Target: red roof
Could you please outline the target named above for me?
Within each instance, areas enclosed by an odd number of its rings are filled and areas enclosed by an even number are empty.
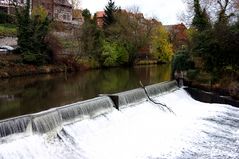
[[[99,11],[97,12],[96,13],[96,17],[99,18],[103,18],[105,14],[104,11]]]

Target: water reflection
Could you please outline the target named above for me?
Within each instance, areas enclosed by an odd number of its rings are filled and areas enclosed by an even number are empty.
[[[138,66],[134,68],[117,68],[111,69],[95,70],[68,75],[67,78],[63,74],[38,76],[32,77],[25,77],[3,80],[0,81],[0,119],[31,113],[37,112],[57,106],[59,106],[95,97],[99,94],[110,93],[114,93],[139,87],[139,83],[140,79],[144,84],[151,84],[160,82],[170,80],[171,70],[170,65],[157,65],[152,66]]]

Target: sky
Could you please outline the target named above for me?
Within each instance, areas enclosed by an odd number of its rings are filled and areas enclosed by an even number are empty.
[[[185,5],[183,4],[182,0],[115,0],[115,4],[123,9],[132,8],[130,7],[135,6],[139,7],[140,12],[142,12],[145,16],[146,17],[155,17],[165,25],[181,23],[178,17],[185,9]],[[89,9],[92,14],[96,12],[97,11],[102,11],[107,3],[109,1],[107,0],[80,0],[82,10],[86,8]]]

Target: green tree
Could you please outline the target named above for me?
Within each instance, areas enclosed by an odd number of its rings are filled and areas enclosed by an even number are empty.
[[[82,12],[82,16],[83,16],[85,21],[87,21],[91,20],[91,14],[89,10],[88,9],[84,9]]]
[[[43,8],[39,8],[33,11],[33,13],[31,17],[30,14],[30,0],[27,0],[27,1],[26,5],[22,11],[19,10],[17,6],[16,6],[17,28],[18,46],[19,44],[21,54],[23,58],[23,62],[31,64],[40,65],[41,65],[50,61],[50,51],[45,41],[45,37],[47,36],[49,30],[49,26],[51,21],[48,18],[46,12]]]
[[[185,71],[189,69],[192,69],[194,66],[194,64],[190,58],[190,57],[187,53],[183,52],[178,52],[178,54],[177,52],[173,58],[172,65],[173,63],[173,72],[177,71],[175,70],[181,71]]]
[[[110,25],[114,23],[116,21],[114,15],[117,11],[118,10],[116,6],[114,1],[110,0],[109,0],[107,5],[105,6],[104,13],[105,13],[103,18],[103,22],[104,28],[105,28]]]
[[[205,8],[203,9],[201,8],[200,1],[198,0],[194,0],[194,17],[192,22],[192,26],[193,26],[200,31],[202,31],[210,27],[209,17],[208,16]]]
[[[78,42],[79,51],[78,56],[82,57],[83,56],[93,57],[96,58],[100,58],[101,52],[101,41],[102,33],[100,29],[97,26],[95,21],[91,19],[91,12],[90,14],[89,10],[86,9],[84,10],[83,11],[84,14],[83,14],[85,21],[83,25],[75,32],[75,36]]]
[[[157,59],[161,62],[165,63],[166,62],[170,62],[172,58],[173,54],[173,47],[171,43],[169,41],[169,35],[167,31],[166,31],[162,25],[159,25],[159,26],[155,28],[152,36],[151,47],[151,54]]]
[[[116,19],[115,23],[111,25],[104,31],[106,34],[107,39],[111,41],[115,41],[117,38],[117,42],[121,43],[123,47],[127,50],[128,54],[128,65],[133,65],[137,57],[138,51],[141,48],[149,45],[150,40],[152,32],[154,26],[151,21],[144,18],[142,13],[135,12],[119,11],[115,14],[115,19]]]
[[[192,25],[197,30],[193,32],[190,44],[191,44],[192,50],[195,54],[203,59],[204,63],[204,69],[214,74],[220,74],[228,68],[233,68],[234,71],[238,66],[238,62],[234,59],[238,59],[238,49],[237,35],[238,37],[237,23],[233,24],[232,21],[230,23],[230,18],[235,13],[231,13],[228,8],[232,0],[219,0],[214,4],[218,5],[214,8],[217,8],[216,12],[217,14],[217,18],[214,23],[212,27],[206,27],[210,25],[204,25],[209,23],[205,20],[210,18],[205,18],[206,13],[206,9],[203,11],[201,11],[201,7],[198,0],[194,0],[194,6],[195,14]]]
[[[117,66],[127,64],[128,60],[128,53],[125,47],[123,46],[119,43],[115,41],[111,41],[109,42],[105,40],[102,43],[102,60],[103,66],[107,66],[105,67],[112,66]]]

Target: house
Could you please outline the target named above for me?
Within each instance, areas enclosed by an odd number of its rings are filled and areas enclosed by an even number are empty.
[[[103,27],[104,23],[104,18],[103,20],[105,13],[104,11],[100,11],[96,12],[95,16],[96,14],[96,21],[97,27],[98,25],[101,29]]]
[[[48,12],[48,16],[54,19],[54,20],[63,22],[67,23],[71,23],[72,21],[73,8],[71,4],[70,4],[68,0],[32,0],[30,1],[31,5],[31,11],[39,6],[43,6],[46,10]],[[9,14],[14,14],[15,12],[14,5],[12,5],[12,1],[16,1],[18,6],[22,7],[26,4],[26,0],[0,0],[0,12],[3,12]]]
[[[12,5],[12,0],[0,0],[0,13],[3,12],[1,13],[11,14],[15,14],[15,9],[13,3]],[[26,1],[27,0],[14,0],[15,4],[17,3],[18,6],[23,7],[25,5]]]
[[[164,25],[165,29],[169,32],[170,36],[170,40],[173,45],[174,51],[178,51],[176,50],[183,48],[188,42],[187,31],[186,33],[187,29],[186,27],[182,22],[181,24],[171,25]]]
[[[71,4],[70,4],[68,0],[32,0],[32,9],[34,9],[39,6],[41,5],[42,6],[47,10],[49,17],[53,18],[54,20],[63,22],[67,23],[71,23],[72,21],[72,16],[73,8]]]
[[[82,10],[78,9],[74,9],[73,11],[72,18],[72,24],[79,26],[81,26],[84,22],[84,17],[82,15]]]
[[[69,23],[72,21],[72,14],[73,8],[71,4],[70,4],[68,0],[54,0],[54,3],[53,8],[54,14],[53,16],[55,20]]]

